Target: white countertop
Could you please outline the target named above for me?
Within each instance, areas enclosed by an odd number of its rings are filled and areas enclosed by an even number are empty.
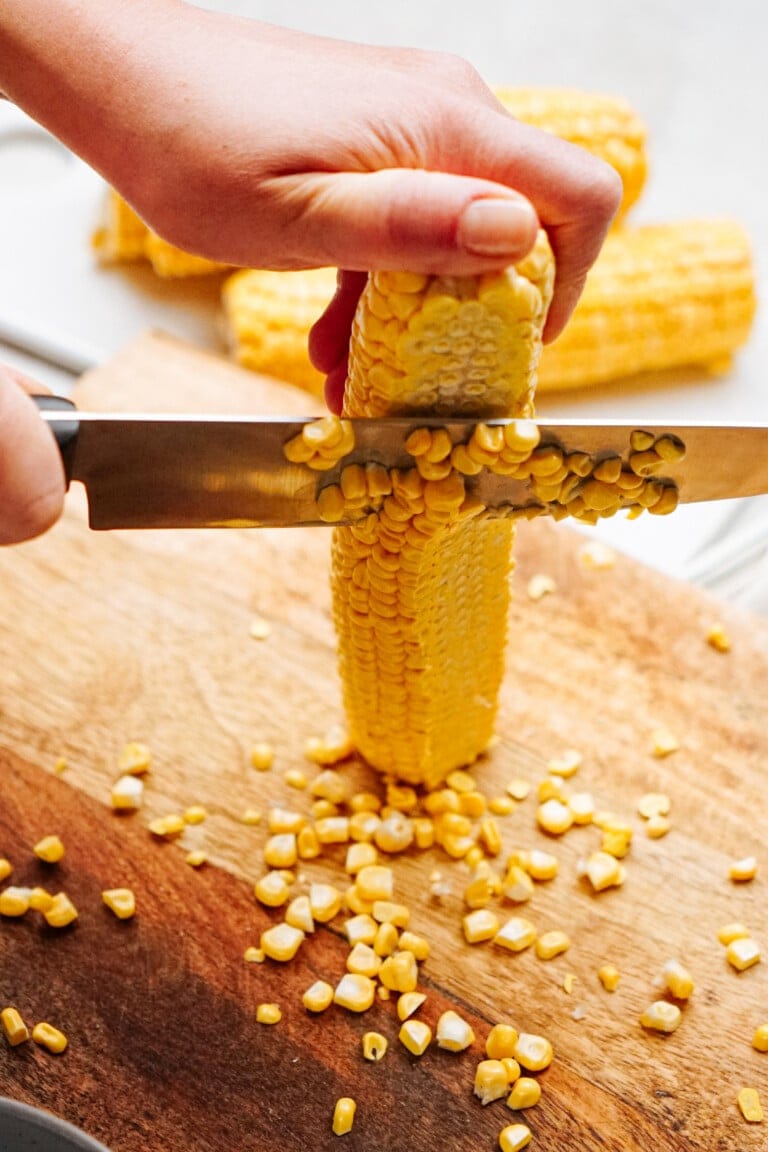
[[[534,7],[503,0],[477,0],[469,9],[432,0],[390,0],[386,7],[344,0],[326,3],[228,0],[207,5],[350,40],[408,44],[457,52],[469,57],[487,79],[501,83],[572,86],[615,92],[630,100],[648,124],[651,176],[634,220],[672,219],[696,215],[730,215],[742,220],[752,236],[761,298],[768,298],[768,153],[764,120],[768,104],[768,72],[763,59],[768,27],[768,7],[760,0],[646,0],[630,3],[625,0],[540,0]],[[93,173],[10,105],[0,105],[0,356],[65,391],[74,373],[106,358],[142,330],[158,327],[208,348],[220,348],[217,287],[211,283],[161,283],[146,269],[99,269],[87,243],[99,215],[103,186]],[[604,521],[593,533],[673,575],[697,580],[757,610],[768,612],[768,499],[683,507],[672,518]],[[725,377],[683,373],[641,390],[618,386],[540,398],[539,415],[675,419],[768,420],[768,328],[762,306],[750,344]]]

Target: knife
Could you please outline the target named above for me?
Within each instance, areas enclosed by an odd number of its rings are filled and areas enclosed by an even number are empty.
[[[60,448],[68,482],[81,481],[87,490],[91,529],[144,528],[325,526],[316,501],[320,487],[338,482],[343,465],[377,463],[388,469],[414,467],[415,460],[404,445],[415,428],[446,428],[454,443],[466,443],[481,420],[421,416],[351,420],[355,447],[334,467],[322,473],[285,459],[285,444],[318,418],[96,413],[78,411],[70,401],[54,396],[34,397]],[[541,446],[556,445],[566,453],[586,453],[597,462],[617,455],[629,461],[631,433],[641,430],[685,446],[682,459],[664,462],[652,475],[665,486],[675,486],[682,503],[748,496],[768,493],[768,423],[716,425],[703,421],[681,425],[646,420],[631,424],[621,421],[549,420],[538,425]],[[529,481],[496,475],[484,468],[479,475],[465,477],[466,489],[485,505],[491,515],[508,515],[519,508],[545,513],[553,510],[535,496]],[[494,419],[481,422],[489,427],[511,424],[511,420]],[[357,511],[336,522],[351,523],[366,513]]]

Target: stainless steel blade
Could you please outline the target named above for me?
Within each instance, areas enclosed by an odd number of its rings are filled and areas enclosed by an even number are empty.
[[[319,487],[339,480],[340,467],[321,473],[285,460],[284,445],[313,419],[92,413],[47,411],[40,414],[53,426],[77,420],[78,430],[71,477],[85,484],[92,528],[136,528],[325,525],[318,517],[316,498]],[[541,444],[556,443],[569,452],[582,451],[599,458],[617,454],[627,459],[630,434],[639,427],[656,435],[672,434],[687,446],[684,460],[664,466],[660,475],[678,485],[681,502],[756,495],[768,491],[768,424],[736,424],[717,426],[703,422],[675,425],[663,422],[548,421],[540,426]],[[354,420],[355,450],[343,458],[343,464],[376,462],[388,468],[413,466],[413,458],[404,450],[407,437],[417,427],[445,427],[455,443],[467,441],[478,420],[413,417]],[[483,472],[466,480],[467,487],[491,509],[530,504],[534,499],[525,482]],[[485,424],[502,425],[511,421],[489,419]]]

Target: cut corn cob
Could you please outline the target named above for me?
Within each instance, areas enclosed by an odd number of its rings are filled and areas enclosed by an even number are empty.
[[[640,196],[647,176],[647,162],[645,149],[646,129],[640,118],[624,100],[610,95],[558,88],[518,88],[496,87],[493,91],[507,111],[518,119],[584,148],[616,169],[622,179],[623,193],[620,216],[624,215]]]
[[[163,240],[148,228],[137,214],[111,187],[106,196],[103,222],[93,235],[92,242],[99,259],[104,263],[121,263],[148,260],[157,274],[165,278],[185,277],[207,274],[223,270],[226,266],[196,255],[189,254]]]
[[[731,354],[747,340],[756,305],[749,241],[742,227],[733,221],[711,219],[621,229],[610,233],[588,279],[583,295],[565,331],[542,355],[538,388],[543,391],[587,386],[639,373],[685,366],[704,366],[716,370],[726,367]]]
[[[149,229],[144,244],[144,253],[158,276],[165,278],[176,278],[205,275],[227,270],[229,266],[182,250],[164,240]]]
[[[455,453],[434,432],[429,450],[417,459],[418,467],[388,477],[391,488],[380,510],[359,525],[335,529],[332,552],[332,586],[341,673],[350,734],[361,753],[374,766],[409,782],[435,787],[452,770],[475,760],[492,738],[504,658],[513,529],[509,521],[473,521],[465,504],[464,478],[454,465]],[[501,275],[457,279],[397,273],[373,273],[363,294],[354,320],[344,415],[365,417],[399,413],[530,414],[544,319],[551,296],[554,269],[547,238],[542,232],[532,253],[516,267]]]

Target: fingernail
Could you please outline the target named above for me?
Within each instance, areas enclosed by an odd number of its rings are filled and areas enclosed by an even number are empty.
[[[457,232],[457,239],[460,246],[473,254],[494,256],[517,255],[526,250],[533,240],[537,223],[533,209],[524,203],[513,199],[489,197],[475,200],[466,206],[460,215]]]

